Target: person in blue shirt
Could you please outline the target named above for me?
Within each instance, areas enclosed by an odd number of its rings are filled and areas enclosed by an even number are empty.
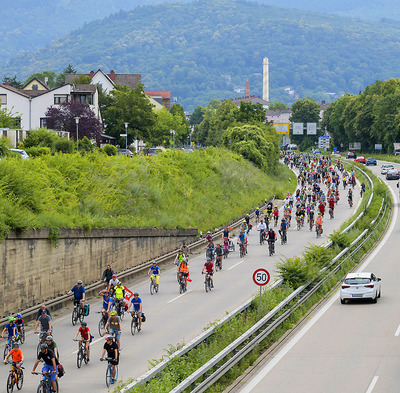
[[[9,317],[8,322],[9,320],[9,323],[5,325],[5,326],[1,334],[2,339],[4,336],[5,331],[8,330],[8,339],[11,340],[16,338],[17,336],[17,327],[15,323],[15,318],[13,317]]]
[[[98,293],[103,296],[103,302],[102,309],[103,313],[106,313],[108,317],[107,320],[110,316],[110,312],[112,307],[112,298],[111,298],[108,290],[106,289],[103,290]]]
[[[153,275],[155,278],[155,284],[157,287],[157,291],[159,286],[160,272],[160,268],[157,266],[156,261],[153,261],[151,267],[149,268],[148,275],[151,279]]]
[[[279,233],[283,238],[284,243],[288,242],[287,241],[287,223],[285,219],[283,218],[280,225]]]
[[[247,238],[244,230],[242,229],[239,234],[237,243],[240,245],[238,246],[243,245],[244,247],[246,255],[247,253]]]
[[[133,309],[131,313],[132,315],[134,311],[138,312],[139,324],[138,331],[142,330],[141,329],[142,317],[142,301],[139,297],[139,295],[136,291],[130,303],[128,313],[133,305]]]
[[[77,283],[67,294],[74,294],[74,304],[80,304],[80,305],[83,310],[84,305],[85,295],[85,289],[83,285],[81,280],[78,280]]]

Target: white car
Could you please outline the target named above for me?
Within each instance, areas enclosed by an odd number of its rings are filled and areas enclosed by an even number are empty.
[[[9,150],[20,155],[22,159],[26,160],[29,159],[29,155],[27,154],[25,150],[19,149],[11,149]]]
[[[394,169],[394,166],[391,164],[385,164],[381,166],[381,174],[387,174],[388,170],[393,169]]]
[[[376,277],[373,273],[369,272],[362,272],[360,273],[349,273],[346,278],[342,280],[342,284],[340,290],[340,300],[342,304],[345,304],[346,300],[361,299],[371,299],[375,304],[377,300],[381,295],[381,279]]]

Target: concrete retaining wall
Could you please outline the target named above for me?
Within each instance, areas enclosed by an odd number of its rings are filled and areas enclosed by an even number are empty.
[[[4,316],[30,307],[40,303],[47,299],[55,298],[71,288],[78,279],[82,279],[85,285],[100,279],[103,271],[108,263],[117,272],[139,265],[144,262],[172,251],[179,247],[183,241],[190,243],[194,241],[198,233],[197,229],[180,230],[148,229],[126,229],[112,228],[110,229],[95,229],[88,232],[82,229],[65,229],[61,231],[57,249],[49,240],[49,233],[48,229],[31,230],[22,234],[12,233],[0,244],[0,259],[3,279],[0,288],[2,303],[0,307],[0,315]]]

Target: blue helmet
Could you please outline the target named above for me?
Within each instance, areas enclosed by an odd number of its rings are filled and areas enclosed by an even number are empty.
[[[22,316],[21,312],[20,314],[19,312],[16,316],[17,318],[21,318]]]

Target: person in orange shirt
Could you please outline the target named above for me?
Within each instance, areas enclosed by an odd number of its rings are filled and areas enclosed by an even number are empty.
[[[19,344],[16,342],[14,342],[13,347],[13,349],[6,355],[4,360],[3,363],[6,364],[7,362],[8,357],[12,357],[13,362],[15,365],[18,371],[18,374],[21,370],[21,363],[22,365],[24,359],[22,350],[20,349],[19,348]]]

